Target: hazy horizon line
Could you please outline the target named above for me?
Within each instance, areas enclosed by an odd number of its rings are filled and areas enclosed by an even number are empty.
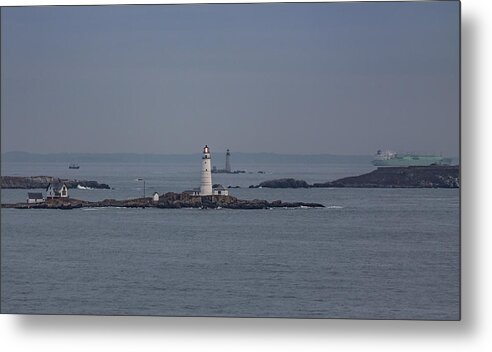
[[[22,154],[41,155],[45,156],[52,155],[66,155],[70,154],[74,155],[142,155],[165,156],[177,156],[198,155],[202,152],[186,153],[169,153],[147,152],[74,152],[37,152],[27,151],[14,150],[10,151],[2,151],[1,155],[10,154]],[[351,154],[319,153],[282,153],[265,151],[263,152],[253,152],[235,151],[231,151],[231,154],[262,154],[277,155],[300,156],[348,156],[346,157],[355,156],[359,157],[364,156],[372,156],[376,153],[366,154]],[[227,150],[213,151],[210,154],[225,154]]]
[[[26,154],[47,156],[50,155],[125,155],[132,155],[141,156],[145,155],[154,156],[177,156],[198,155],[202,152],[184,153],[170,153],[148,152],[129,152],[125,151],[121,152],[39,152],[27,151],[13,150],[11,151],[2,151],[0,155],[11,154]],[[325,152],[309,153],[282,153],[266,151],[260,152],[231,151],[231,154],[247,154],[258,155],[265,154],[272,155],[303,156],[322,156],[359,157],[374,156],[376,152],[364,154],[341,154]],[[454,155],[449,155],[439,152],[427,152],[429,153],[409,150],[395,152],[400,154],[406,154],[411,153],[421,155],[439,155],[449,157],[458,158],[460,154]],[[227,150],[220,150],[218,151],[212,151],[212,154],[225,154]],[[380,149],[383,150],[389,150],[396,151],[393,149]]]
[[[200,159],[201,153],[166,154],[150,153],[126,153],[122,152],[112,153],[77,153],[69,152],[47,153],[36,153],[28,152],[13,151],[1,153],[1,162],[57,162],[74,163],[97,162],[184,162],[196,161]],[[321,154],[283,154],[268,152],[231,152],[231,159],[234,164],[269,163],[344,163],[366,163],[374,159],[374,154],[359,155]],[[226,151],[212,153],[212,158],[216,165],[221,165],[226,160]],[[459,156],[445,156],[459,162]]]

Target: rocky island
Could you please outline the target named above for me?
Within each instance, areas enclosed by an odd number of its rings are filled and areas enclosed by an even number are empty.
[[[24,203],[6,204],[2,204],[2,208],[29,209],[69,209],[86,208],[109,207],[142,208],[150,207],[154,208],[175,209],[183,208],[214,209],[224,208],[231,209],[258,209],[281,208],[297,208],[301,207],[318,208],[325,207],[321,204],[315,203],[293,202],[283,202],[279,200],[268,202],[270,201],[256,199],[252,200],[241,200],[232,196],[217,195],[205,196],[193,196],[186,193],[178,193],[170,192],[161,196],[157,202],[150,197],[122,200],[108,199],[93,202],[69,198],[61,198],[49,199],[42,203],[32,204]]]
[[[282,178],[284,179],[279,179],[264,181],[257,185],[252,185],[248,187],[251,188],[264,188],[262,187],[269,188],[307,188],[312,187],[306,181],[302,180],[297,180],[293,178]]]
[[[1,176],[1,189],[45,189],[50,183],[54,182],[58,182],[65,183],[67,187],[72,189],[78,186],[97,189],[110,189],[109,185],[95,181],[80,180],[72,179],[60,179],[55,177],[49,176],[32,176],[28,177],[14,176]]]
[[[373,171],[359,176],[347,177],[332,181],[321,183],[308,184],[306,181],[289,178],[266,181],[254,186],[250,186],[250,188],[258,188],[262,187],[269,188],[339,188],[343,187],[360,188],[460,188],[460,177],[459,166],[437,165],[429,166],[389,167],[380,167]]]

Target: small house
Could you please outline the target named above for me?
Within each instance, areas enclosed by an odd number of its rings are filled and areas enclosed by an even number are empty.
[[[42,193],[28,193],[27,203],[30,204],[43,203],[44,201],[44,199]]]
[[[158,192],[154,192],[153,197],[153,201],[155,202],[159,202],[159,196]]]
[[[187,190],[183,192],[192,196],[199,196],[200,194],[200,188],[195,188],[191,190]]]
[[[227,196],[228,194],[228,190],[221,185],[219,183],[218,185],[214,185],[213,190],[213,195],[223,195]]]
[[[58,181],[59,182],[53,182],[49,184],[46,190],[47,194],[46,197],[47,199],[60,198],[68,198],[68,189],[65,183],[62,183]]]

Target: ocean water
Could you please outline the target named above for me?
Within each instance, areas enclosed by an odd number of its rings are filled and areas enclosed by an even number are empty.
[[[246,187],[272,178],[293,177],[312,182],[321,182],[373,170],[370,165],[302,164],[234,165],[251,173],[233,175],[213,174],[214,183],[242,187],[229,192],[238,198],[316,202],[324,204],[327,208],[317,209],[229,210],[167,209],[126,209],[114,208],[59,210],[1,210],[1,309],[3,313],[213,316],[457,320],[459,316],[459,191],[450,189],[253,189]],[[11,163],[2,163],[2,175],[55,175],[61,177],[96,180],[111,185],[112,190],[70,190],[70,197],[91,200],[109,198],[122,199],[143,196],[143,182],[135,180],[142,177],[146,180],[146,193],[180,191],[198,186],[200,177],[200,164],[104,163],[81,164],[80,170],[69,170],[65,163]],[[1,190],[2,203],[24,201],[28,190]]]

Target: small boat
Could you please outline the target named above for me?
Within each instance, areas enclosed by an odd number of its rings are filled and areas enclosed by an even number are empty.
[[[77,164],[72,163],[72,164],[69,165],[69,169],[78,169],[81,167]]]

